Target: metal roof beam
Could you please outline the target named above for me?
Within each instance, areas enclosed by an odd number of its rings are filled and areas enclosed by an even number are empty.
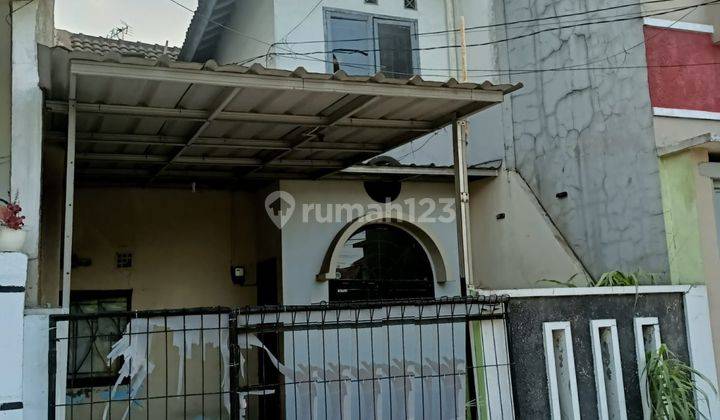
[[[312,140],[316,139],[321,137],[327,128],[337,124],[343,120],[350,117],[365,108],[376,102],[377,97],[371,96],[360,96],[353,99],[328,116],[326,124],[322,126],[318,126],[304,134],[305,139],[295,143],[290,149],[283,151],[268,159],[264,165],[257,170],[259,170],[297,150]]]
[[[379,175],[393,175],[416,176],[454,176],[454,168],[399,166],[378,166],[356,165],[344,169],[340,172],[347,174],[370,175],[370,174]],[[469,168],[468,173],[472,177],[494,176],[498,175],[498,169],[491,169]]]
[[[503,99],[503,91],[406,84],[398,84],[329,79],[328,78],[292,77],[284,76],[289,72],[275,71],[278,75],[268,74],[236,73],[195,69],[139,66],[127,64],[76,60],[71,62],[71,73],[77,75],[149,80],[231,87],[323,92],[390,97],[399,97],[500,103]],[[268,73],[274,72],[268,69]]]
[[[151,118],[178,119],[193,121],[206,121],[211,114],[207,111],[182,109],[100,104],[77,103],[77,112],[83,114],[118,115]],[[235,112],[223,111],[216,116],[214,120],[223,121],[269,123],[322,127],[333,123],[329,117],[255,113],[247,112]],[[396,129],[412,131],[430,132],[436,128],[435,124],[430,121],[346,118],[334,123],[333,125],[345,127]],[[46,109],[51,112],[66,114],[68,107],[66,102],[54,101],[46,101]]]
[[[169,156],[155,155],[132,154],[96,153],[77,153],[77,160],[92,161],[131,162],[169,165],[171,160]],[[179,157],[171,163],[176,164],[207,165],[230,166],[259,166],[263,164],[261,159],[233,157],[188,157]],[[272,162],[269,166],[278,167],[307,167],[330,168],[341,168],[344,162],[335,160],[295,159],[286,159]]]
[[[181,147],[185,145],[184,138],[176,136],[96,133],[80,132],[77,136],[77,142],[87,144],[107,144]],[[293,142],[286,140],[233,138],[200,137],[190,146],[195,147],[211,147],[223,149],[254,150],[290,150]],[[338,143],[334,142],[310,141],[295,149],[299,151],[320,152],[330,152],[383,153],[383,149],[377,145],[359,142],[346,142]],[[58,132],[45,132],[44,136],[45,140],[60,141],[66,141],[66,134]]]

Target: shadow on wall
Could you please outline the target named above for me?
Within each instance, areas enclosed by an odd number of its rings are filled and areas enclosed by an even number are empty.
[[[472,182],[470,186],[474,277],[476,281],[475,287],[489,289],[527,288],[548,287],[547,283],[539,282],[543,279],[554,279],[565,280],[574,277],[579,285],[589,280],[589,275],[519,174],[513,171],[501,171],[499,177]]]

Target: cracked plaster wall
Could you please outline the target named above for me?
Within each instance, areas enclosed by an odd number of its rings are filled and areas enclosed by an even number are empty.
[[[596,68],[570,71],[536,72],[512,76],[512,82],[523,82],[525,87],[513,95],[511,105],[513,121],[506,149],[507,164],[520,172],[592,275],[615,269],[634,270],[641,269],[662,274],[667,278],[668,264],[657,161],[646,70],[607,68],[621,66],[646,66],[641,21],[633,20],[550,31],[507,43],[506,60],[510,69],[540,69],[575,66]],[[512,0],[504,2],[504,21],[510,21],[545,17],[620,4],[617,0],[594,2],[575,0]],[[522,35],[540,29],[536,26],[508,29],[508,36]],[[567,199],[557,199],[556,193],[568,192]],[[495,7],[502,11],[503,3],[496,0]],[[544,22],[558,24],[552,20]]]

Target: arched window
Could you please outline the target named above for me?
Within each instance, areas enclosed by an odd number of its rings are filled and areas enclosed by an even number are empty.
[[[338,278],[330,281],[330,301],[337,301],[421,298],[429,298],[434,296],[434,282],[432,266],[427,253],[415,237],[405,230],[392,225],[380,223],[372,223],[364,226],[353,234],[341,247],[337,267]]]

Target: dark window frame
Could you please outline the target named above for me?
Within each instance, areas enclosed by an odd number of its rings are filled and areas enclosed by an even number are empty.
[[[417,4],[417,0],[403,0],[404,4],[404,8],[409,10],[413,10],[417,11],[418,9]]]
[[[80,378],[74,377],[70,370],[71,352],[75,351],[73,346],[77,345],[72,342],[72,335],[68,341],[68,353],[67,358],[68,362],[67,383],[66,385],[68,389],[96,388],[104,388],[114,385],[117,381],[119,372],[114,372],[108,375],[98,374],[91,372],[89,377]],[[107,290],[72,290],[70,296],[70,304],[71,308],[74,302],[80,301],[110,299],[115,299],[122,298],[126,299],[126,306],[125,311],[129,312],[132,308],[132,289],[111,289]],[[126,377],[121,384],[128,384],[129,380]],[[117,365],[122,367],[122,360],[119,360]],[[73,334],[69,330],[68,334]],[[102,312],[97,313],[102,315]]]
[[[343,9],[323,7],[325,50],[327,51],[326,60],[326,71],[333,74],[333,62],[332,51],[334,47],[333,42],[330,36],[332,34],[330,24],[332,18],[342,18],[366,22],[368,36],[367,49],[372,51],[373,53],[369,55],[369,65],[367,75],[371,75],[380,71],[379,58],[380,53],[379,48],[379,38],[377,32],[377,27],[378,23],[387,24],[393,24],[409,27],[411,35],[412,61],[412,74],[420,74],[421,65],[419,52],[418,21],[417,19],[408,18],[379,14],[361,12]]]

